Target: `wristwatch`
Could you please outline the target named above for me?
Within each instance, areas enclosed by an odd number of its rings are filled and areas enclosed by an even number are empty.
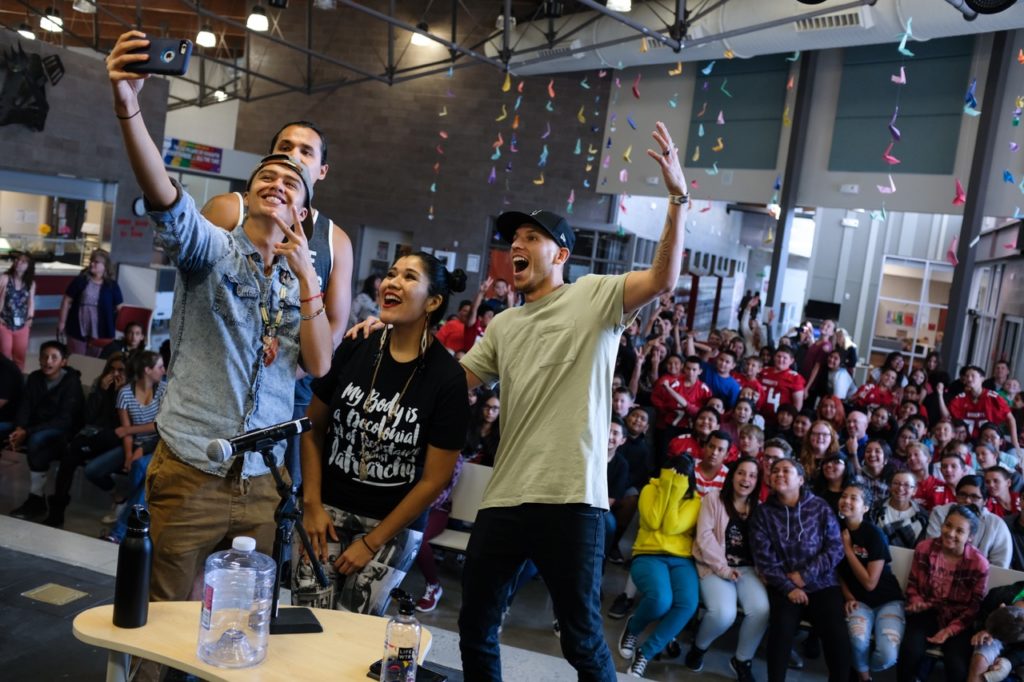
[[[670,204],[679,205],[683,205],[689,202],[689,198],[688,194],[669,194],[668,199]]]

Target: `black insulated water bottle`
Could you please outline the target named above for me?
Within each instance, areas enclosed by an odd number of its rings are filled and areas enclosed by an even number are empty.
[[[148,617],[149,592],[153,547],[149,534],[150,514],[143,505],[134,505],[129,512],[127,523],[127,533],[119,548],[114,600],[113,625],[123,628],[137,628],[145,625]]]

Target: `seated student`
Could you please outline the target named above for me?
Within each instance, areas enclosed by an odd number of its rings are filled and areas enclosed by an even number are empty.
[[[904,398],[896,409],[895,420],[897,427],[901,426],[905,424],[906,420],[912,416],[917,416],[921,414],[922,407],[918,401],[906,398]],[[905,392],[909,389],[913,390],[911,385]]]
[[[695,468],[694,475],[697,492],[701,497],[714,490],[720,490],[729,471],[729,467],[724,464],[727,455],[731,446],[731,441],[727,433],[719,429],[711,433],[704,445],[701,457]]]
[[[988,422],[1005,425],[1010,437],[1010,443],[1013,448],[1019,449],[1018,437],[1016,423],[1011,414],[1010,406],[994,391],[982,389],[984,374],[980,368],[969,364],[961,373],[965,390],[950,401],[948,409],[943,394],[939,391],[939,409],[943,417],[956,419],[965,421],[970,437],[976,439],[979,435],[981,424]]]
[[[989,563],[983,554],[970,544],[978,529],[979,519],[972,507],[956,504],[949,508],[938,537],[931,537],[921,542],[915,549],[906,591],[906,623],[897,663],[897,679],[901,682],[913,682],[918,679],[918,672],[928,648],[939,645],[943,653],[943,666],[947,682],[962,682],[966,679],[971,652],[970,627],[976,616],[987,588]]]
[[[126,383],[128,374],[124,357],[119,352],[108,356],[102,373],[93,383],[86,401],[84,413],[84,426],[72,439],[60,461],[57,476],[54,495],[48,499],[49,512],[43,524],[53,527],[63,527],[66,508],[70,502],[70,492],[76,468],[109,452],[122,453],[121,440],[115,430],[121,425],[117,409],[117,399],[121,389]]]
[[[625,442],[626,427],[624,421],[614,414],[611,420],[610,432],[607,448],[607,486],[609,501],[609,509],[604,512],[606,533],[605,542],[606,554],[611,552],[617,528],[616,519],[613,511],[617,503],[626,493],[629,488],[629,464],[619,450],[620,446]]]
[[[849,458],[854,469],[858,471],[863,458],[864,449],[868,441],[867,430],[869,419],[866,413],[858,410],[851,410],[846,416],[846,427],[841,447],[845,455]]]
[[[697,523],[697,532],[693,553],[700,579],[702,600],[707,609],[685,662],[689,670],[700,671],[703,667],[703,657],[710,645],[731,627],[737,616],[737,601],[742,608],[744,616],[740,626],[735,654],[730,661],[731,668],[741,682],[753,682],[752,660],[767,627],[769,615],[768,594],[754,568],[750,537],[750,520],[758,505],[758,495],[761,485],[761,469],[756,459],[744,456],[737,460],[727,476],[721,491],[711,491],[703,497]]]
[[[935,487],[941,484],[941,480],[933,476],[930,471],[931,453],[927,445],[920,441],[915,440],[906,445],[907,459],[906,466],[908,472],[914,476],[916,483],[914,497],[926,511],[930,512],[931,506],[929,502]]]
[[[791,458],[793,457],[793,452],[788,442],[783,439],[768,439],[764,444],[761,455],[758,459],[761,469],[761,485],[758,497],[761,504],[765,501],[770,493],[770,471],[776,460]]]
[[[893,475],[890,485],[888,496],[882,499],[877,499],[869,515],[869,519],[882,530],[891,546],[913,549],[925,535],[928,523],[928,513],[913,496],[918,483],[911,472],[898,472]]]
[[[57,341],[46,341],[41,345],[39,355],[39,369],[29,374],[13,427],[7,440],[12,450],[26,449],[30,473],[30,491],[26,500],[9,514],[17,518],[33,520],[48,513],[44,493],[50,463],[63,455],[67,442],[78,427],[82,412],[83,394],[78,370],[67,366],[67,346]]]
[[[119,544],[127,532],[128,511],[135,505],[146,504],[144,484],[148,467],[159,440],[155,422],[166,387],[163,379],[165,372],[162,355],[154,351],[139,351],[134,354],[131,361],[133,381],[119,391],[117,406],[121,427],[116,431],[122,436],[123,450],[121,462],[122,470],[129,473],[130,483],[124,506],[117,516],[115,524],[105,539]],[[104,455],[86,465],[86,476],[92,480],[97,476],[95,470],[90,475],[90,466],[101,463]]]
[[[764,411],[767,421],[774,422],[776,414],[781,406],[790,405],[794,408],[794,416],[803,406],[806,384],[804,378],[791,367],[795,358],[793,351],[789,348],[780,346],[775,352],[773,358],[773,367],[763,369],[758,379],[766,390],[766,401],[764,407]]]
[[[850,645],[844,621],[836,615],[842,613],[843,596],[835,576],[835,569],[843,557],[843,547],[836,515],[829,512],[826,502],[806,489],[803,468],[798,462],[788,459],[775,461],[771,470],[772,493],[764,504],[759,505],[751,521],[751,546],[756,568],[767,588],[770,605],[769,627],[766,642],[769,680],[785,680],[790,651],[802,618],[809,619],[822,642],[830,679],[846,679],[851,663]]]
[[[896,471],[903,471],[907,469],[907,458],[908,460],[907,446],[918,439],[916,429],[911,425],[905,424],[898,428],[893,444],[891,462]]]
[[[747,424],[740,428],[737,446],[737,457],[748,456],[759,460],[764,444],[764,435],[762,430],[758,427],[751,424]]]
[[[947,419],[943,419],[932,426],[929,432],[929,437],[924,439],[924,443],[928,444],[933,454],[933,460],[936,464],[939,458],[947,445],[955,440],[954,428],[952,422]]]
[[[792,405],[781,405],[774,414],[775,419],[774,423],[768,427],[766,433],[773,438],[783,438],[788,441],[794,450],[798,450],[802,446],[802,441],[795,436],[792,430],[792,425],[798,413],[797,409]]]
[[[691,430],[674,438],[668,442],[667,457],[675,457],[685,454],[696,460],[701,458],[704,446],[711,433],[719,429],[720,419],[719,413],[710,407],[703,407],[695,416]],[[662,453],[661,458],[664,459],[666,453]]]
[[[794,418],[791,428],[792,438],[796,446],[802,446],[813,422],[813,411],[805,410],[797,414]]]
[[[867,383],[861,386],[848,401],[855,407],[867,413],[880,406],[894,409],[897,404],[896,394],[898,375],[893,369],[886,369],[881,372],[878,383]]]
[[[700,503],[693,480],[694,464],[691,457],[683,455],[669,458],[657,479],[652,479],[641,493],[639,502],[640,524],[633,552],[630,573],[642,595],[635,612],[626,622],[619,640],[618,654],[631,662],[628,671],[631,676],[642,677],[649,663],[682,629],[695,613],[698,605],[698,576],[692,557],[692,549]],[[657,625],[647,639],[638,646],[640,636],[648,626],[656,620]]]
[[[985,509],[986,492],[984,481],[981,476],[971,474],[963,476],[956,485],[956,502],[938,506],[932,510],[926,536],[936,538],[941,534],[944,520],[951,509],[957,506],[969,505],[974,508],[978,519],[978,526],[972,532],[972,545],[985,556],[989,564],[1005,568],[1009,567],[1012,554],[1012,542],[1007,524],[1001,518]]]
[[[869,439],[880,439],[889,442],[893,440],[895,433],[895,421],[889,408],[882,406],[878,406],[873,409],[869,417],[869,422],[866,433]]]
[[[740,431],[743,426],[749,425],[753,425],[753,419],[755,415],[755,408],[752,400],[744,398],[739,398],[733,409],[728,415],[721,425],[721,429],[728,433],[735,443],[738,440]]]
[[[114,353],[120,353],[126,356],[126,360],[131,360],[127,356],[146,349],[146,341],[145,331],[140,323],[136,322],[131,322],[126,325],[123,336],[104,346],[99,356],[104,359],[109,357]]]
[[[629,472],[628,486],[611,510],[615,516],[616,526],[612,541],[606,552],[608,560],[614,563],[623,563],[624,559],[618,546],[622,537],[635,515],[640,492],[655,472],[653,454],[646,440],[649,417],[646,409],[640,406],[634,406],[630,411],[625,421],[626,427],[625,441],[619,446],[619,451],[627,463]]]
[[[991,448],[998,456],[999,462],[1014,472],[1021,463],[1015,451],[1007,449],[1001,430],[999,426],[990,422],[987,422],[981,425],[976,443],[984,444]]]
[[[470,411],[470,422],[467,432],[466,441],[461,454],[467,461],[493,467],[495,458],[500,440],[500,398],[497,391],[485,390],[478,393],[476,403]]]
[[[887,442],[880,439],[872,439],[865,445],[864,460],[860,474],[861,479],[870,489],[873,499],[880,499],[885,497],[889,490],[889,483],[895,470],[889,462],[891,451]]]
[[[822,420],[818,420],[812,423],[799,449],[799,459],[805,471],[814,481],[820,472],[820,467],[824,459],[838,453],[840,449],[840,444],[836,433],[829,422]]]
[[[452,353],[463,352],[467,350],[464,346],[465,322],[469,318],[472,301],[463,299],[458,305],[457,314],[448,319],[435,336],[440,343]]]
[[[719,350],[714,360],[714,364],[707,362],[702,363],[702,380],[708,387],[714,396],[722,400],[726,409],[732,409],[739,395],[740,384],[732,375],[732,371],[736,365],[736,358],[733,352],[727,349]]]
[[[758,398],[756,391],[751,387],[746,387],[741,389],[739,399],[748,401],[756,405]],[[756,408],[750,422],[763,430],[765,427],[765,419],[759,411],[760,408]]]
[[[858,482],[853,482],[844,490],[839,503],[843,529],[841,533],[845,556],[837,571],[846,603],[845,611],[853,658],[853,667],[861,681],[871,680],[871,673],[889,669],[895,664],[904,626],[903,597],[899,584],[891,570],[891,557],[884,533],[865,516],[872,503],[871,489]],[[872,634],[875,646],[871,652]]]
[[[691,425],[691,421],[712,395],[711,391],[699,378],[701,365],[699,358],[692,356],[683,361],[678,355],[672,354],[665,360],[665,373],[660,376],[656,383],[651,396],[651,401],[656,411],[655,432],[655,448],[662,453],[667,450],[669,441]]]
[[[827,421],[837,433],[841,432],[845,426],[846,413],[844,405],[838,398],[827,396],[821,399],[818,404],[816,410],[816,415],[817,419]]]
[[[959,451],[959,443],[955,441],[942,454],[938,464],[942,478],[930,477],[919,484],[918,496],[922,501],[923,506],[930,511],[939,506],[955,502],[957,483],[970,472],[968,467]]]
[[[855,382],[848,369],[843,366],[843,352],[838,350],[834,350],[828,354],[826,361],[827,365],[827,395],[822,397],[831,397],[841,401],[846,401],[857,389]]]
[[[979,442],[973,448],[975,464],[979,473],[983,473],[993,467],[998,467],[1004,470],[1009,479],[1008,485],[1010,492],[1019,493],[1024,489],[1024,478],[1007,460],[1006,453],[1000,454],[985,443]]]
[[[1011,489],[1012,473],[1002,465],[995,465],[984,469],[984,479],[988,497],[986,508],[996,516],[1003,518],[1013,513],[1021,511],[1021,495]]]
[[[733,376],[737,380],[740,385],[741,393],[740,397],[744,397],[743,391],[748,389],[754,393],[750,398],[754,403],[755,411],[759,413],[764,404],[767,392],[761,383],[758,378],[762,370],[762,363],[759,357],[755,355],[750,355],[743,360],[742,367],[742,372],[734,372]]]
[[[621,386],[613,389],[612,394],[612,414],[624,420],[629,411],[635,403],[634,395],[628,387]]]
[[[1020,590],[1020,582],[1013,585],[991,590],[986,594],[980,610],[979,621],[984,623],[984,628],[975,633],[971,640],[974,649],[967,678],[968,682],[1001,682],[1008,679],[1020,680],[1020,667],[1024,662],[1024,644],[1021,640],[1022,633],[1021,618],[1024,611],[1024,590]]]
[[[826,457],[822,462],[820,472],[813,482],[813,492],[825,501],[834,514],[838,516],[838,502],[843,490],[854,480],[855,476],[847,458],[842,452],[837,452]]]

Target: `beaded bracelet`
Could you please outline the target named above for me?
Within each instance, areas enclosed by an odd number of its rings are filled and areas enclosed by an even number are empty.
[[[304,315],[300,316],[302,321],[306,321],[314,319],[319,316],[325,313],[325,307],[321,306],[316,312],[308,316]]]

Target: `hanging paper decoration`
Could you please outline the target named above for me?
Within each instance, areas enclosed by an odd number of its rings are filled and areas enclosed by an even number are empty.
[[[720,110],[717,117],[716,122],[719,125],[724,125],[725,123],[724,115],[724,111]]]
[[[539,177],[533,180],[533,184],[538,186],[543,185],[545,183],[543,170]]]
[[[882,156],[883,160],[890,165],[895,165],[901,162],[898,158],[894,157],[891,152],[895,143],[891,141]]]
[[[637,125],[631,115],[627,115],[627,121],[630,126],[633,130],[637,130]]]
[[[718,165],[717,167],[717,162],[713,162],[712,167],[711,169],[705,169],[705,172],[709,175],[717,175],[719,172]]]
[[[791,56],[786,58],[787,63],[788,62],[795,62],[800,58],[800,54],[801,54],[799,50],[796,50]]]
[[[547,87],[548,95],[550,99],[555,99],[556,95],[554,87],[554,82],[551,78]]]
[[[720,91],[727,96],[731,98],[732,98],[732,94],[726,89],[726,85],[728,81],[727,77],[726,79],[723,79],[723,81],[720,87]]]
[[[698,137],[702,137],[705,135],[705,131],[702,122],[698,127]]]
[[[627,169],[621,169],[619,175],[619,182],[624,183],[628,182],[628,173]]]
[[[682,62],[678,61],[675,68],[668,70],[668,76],[677,76],[682,74],[683,69]]]
[[[965,204],[966,198],[965,191],[959,179],[955,179],[955,196],[952,201],[952,205],[961,205]]]
[[[580,155],[582,151],[581,143],[581,139],[577,138],[575,146],[574,151],[573,153],[576,155]]]
[[[894,112],[889,124],[888,128],[890,132],[891,137],[894,142],[900,141],[901,135],[900,131],[895,124],[898,116],[899,110],[898,104],[895,108]]]
[[[914,53],[909,50],[906,46],[909,39],[913,37],[912,30],[912,17],[909,17],[906,23],[904,32],[900,34],[900,42],[898,48],[899,53],[907,57],[913,57]]]
[[[439,112],[438,116],[441,117],[447,116],[448,112],[446,106],[443,106],[441,112]]]
[[[700,72],[705,76],[709,76],[712,72],[713,69],[716,62],[713,60],[704,67]]]
[[[640,95],[639,86],[641,78],[641,74],[639,72],[633,82],[632,91],[633,95],[636,99],[640,99]]]
[[[581,105],[578,111],[577,115],[577,119],[579,123],[584,124],[586,123],[586,119],[584,113],[584,105]]]
[[[501,92],[509,92],[512,85],[511,80],[511,76],[509,72],[506,72],[504,81],[501,87]]]
[[[632,145],[629,145],[626,150],[623,154],[623,159],[628,163],[632,163],[631,159]]]
[[[691,162],[695,162],[699,161],[700,157],[700,146],[698,145],[695,149],[691,158]]]
[[[879,185],[876,186],[879,192],[883,194],[892,194],[896,192],[896,188],[891,173],[888,176],[889,183],[887,186]]]
[[[488,184],[494,185],[496,181],[496,167],[492,166],[489,174],[487,180]]]
[[[1004,168],[1003,175],[1003,182],[1011,184],[1016,184],[1013,176],[1010,170]]]
[[[506,106],[503,104],[501,107],[501,114],[494,120],[497,122],[503,121],[507,118],[508,114]]]
[[[733,59],[735,56],[734,51],[730,49],[726,49],[724,52],[724,57],[727,59]]]
[[[584,77],[580,82],[580,86],[585,89],[590,89],[590,86],[587,80],[587,77]]]
[[[719,137],[718,136],[716,144],[712,147],[712,151],[717,152],[721,152],[724,148],[724,143],[723,138]]]

